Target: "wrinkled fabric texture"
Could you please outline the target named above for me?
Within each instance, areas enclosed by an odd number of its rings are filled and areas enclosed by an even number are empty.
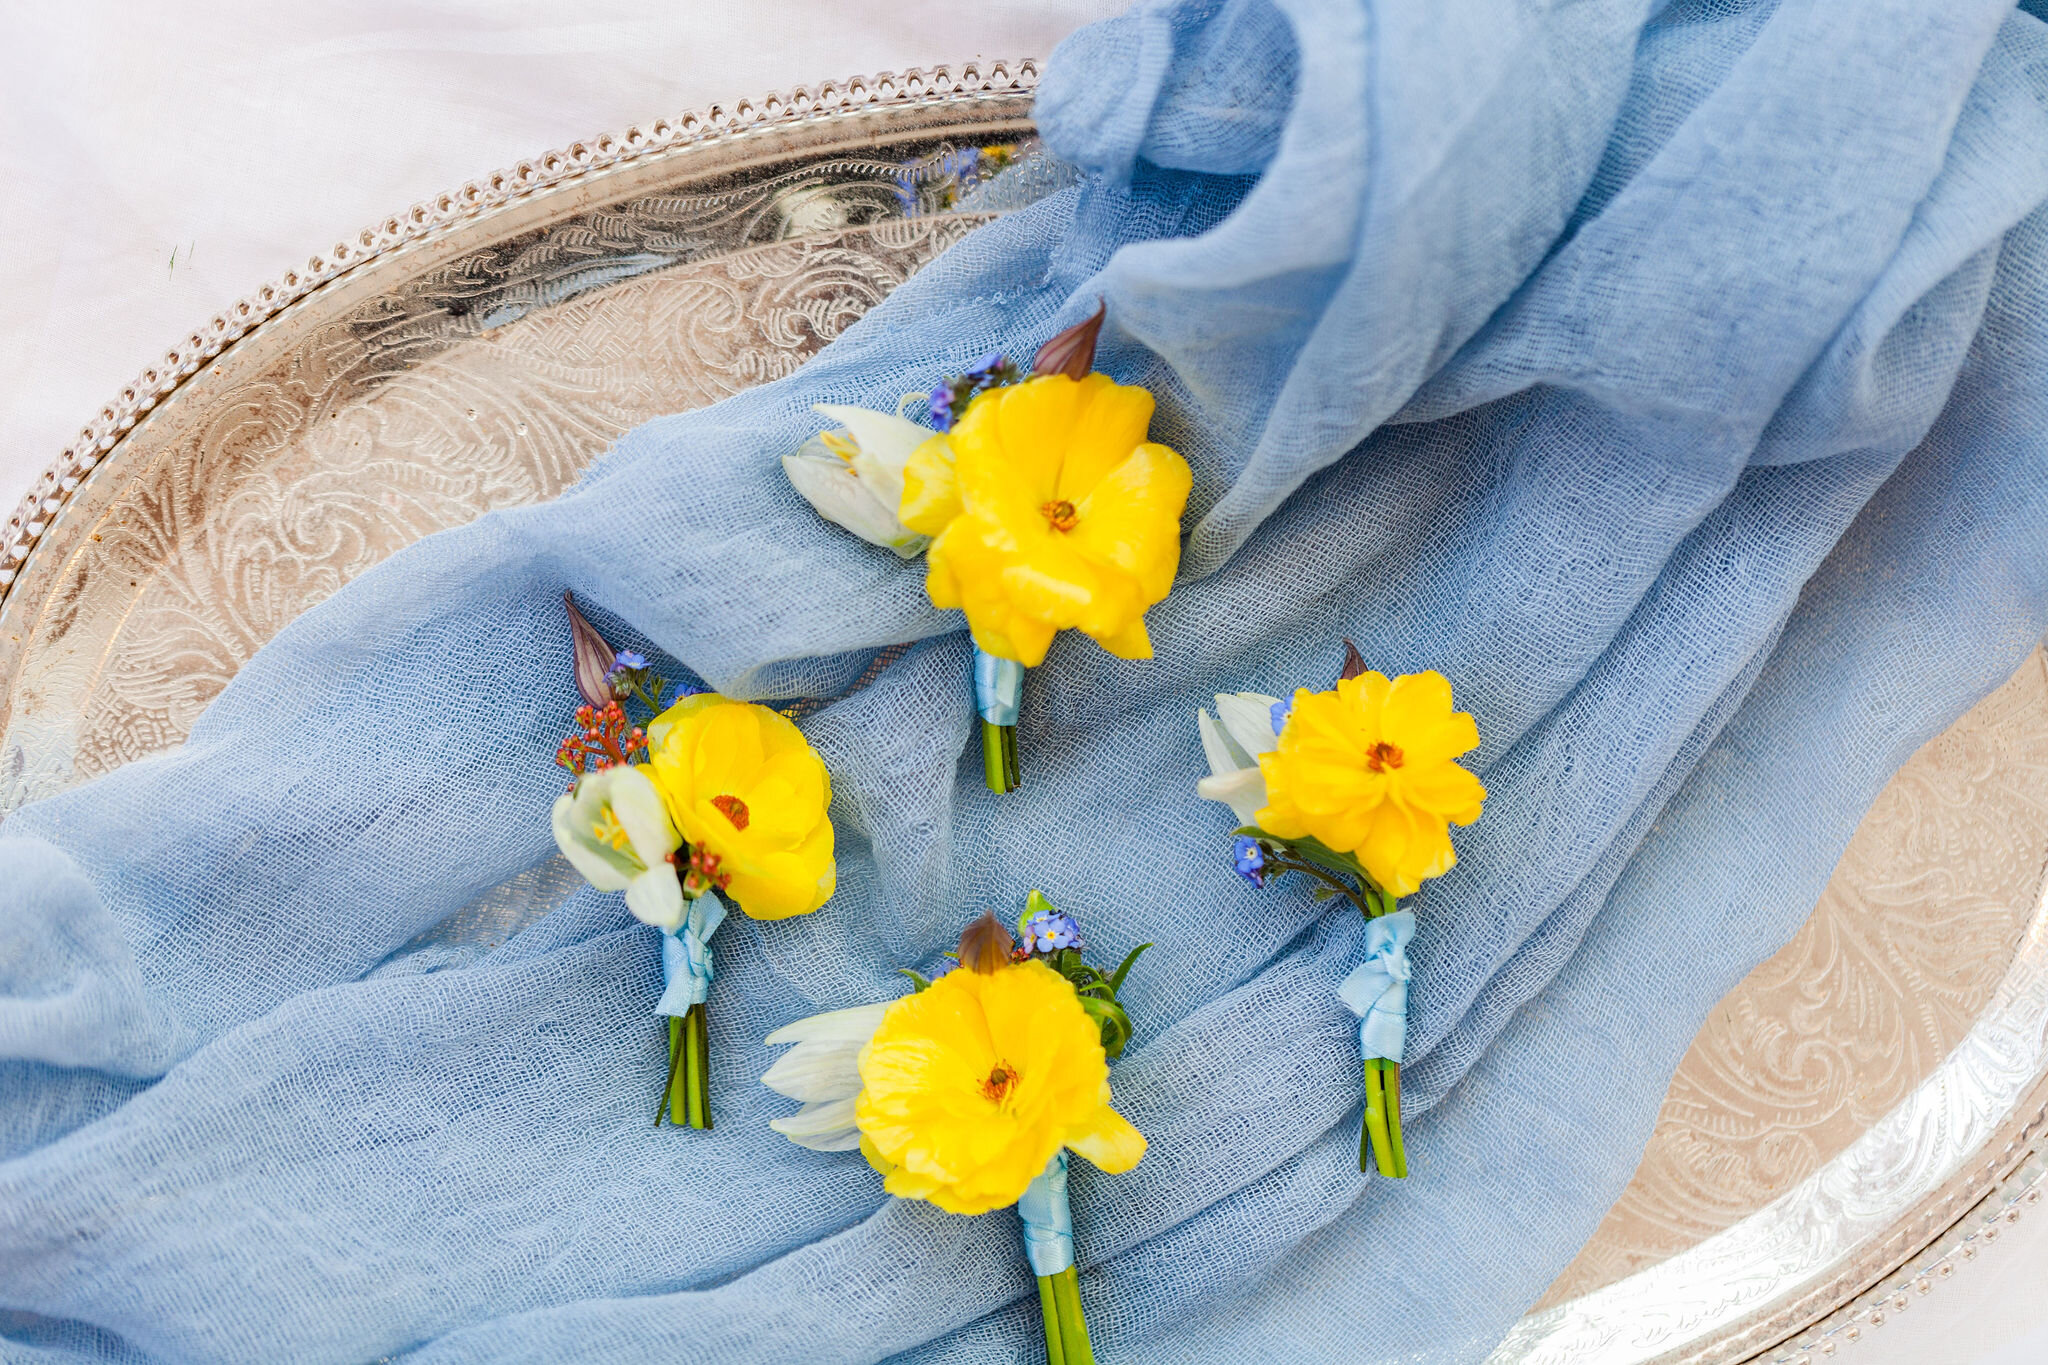
[[[9,1360],[1016,1361],[1038,1352],[1038,1309],[1013,1212],[968,1219],[888,1198],[859,1156],[802,1151],[765,1127],[791,1105],[758,1085],[769,1029],[805,1014],[891,997],[984,906],[1010,917],[1034,885],[1074,912],[1103,958],[1154,940],[1123,992],[1139,1031],[1113,1073],[1117,1104],[1151,1143],[1131,1173],[1070,1172],[1090,1332],[1103,1359],[1478,1361],[1572,1255],[1627,1180],[1673,1068],[1711,1004],[1798,928],[1866,805],[1904,758],[2023,662],[2048,608],[2048,28],[1992,0],[1588,0],[1571,6],[1228,0],[1143,6],[1060,47],[1039,90],[1041,128],[1083,183],[972,234],[791,378],[631,433],[562,498],[422,541],[294,623],[240,673],[181,748],[11,816],[0,837],[0,1347]],[[1154,432],[1195,469],[1182,583],[1147,619],[1158,658],[1134,663],[1065,637],[1023,689],[1021,792],[984,790],[962,622],[927,605],[921,571],[820,522],[785,484],[778,460],[815,430],[815,401],[883,407],[995,348],[1025,355],[1104,297],[1110,309],[1098,367],[1159,394]],[[652,1130],[645,1108],[662,1075],[657,941],[612,897],[583,890],[496,949],[405,951],[416,935],[549,859],[554,747],[575,703],[560,593],[569,588],[613,639],[740,697],[827,699],[803,726],[832,771],[840,889],[816,915],[725,924],[710,1005],[714,1131]],[[1195,707],[1216,692],[1328,685],[1348,636],[1382,672],[1440,669],[1481,728],[1486,816],[1457,835],[1459,866],[1412,900],[1403,1183],[1360,1175],[1357,1025],[1335,994],[1363,950],[1364,925],[1285,885],[1256,891],[1231,872],[1228,812],[1199,799]],[[877,649],[914,646],[856,691]]]

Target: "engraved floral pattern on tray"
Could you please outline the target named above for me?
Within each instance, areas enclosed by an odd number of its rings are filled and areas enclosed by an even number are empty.
[[[178,466],[135,492],[103,548],[123,561],[157,565],[84,708],[75,776],[89,777],[176,742],[245,660],[287,622],[378,561],[424,535],[497,509],[553,497],[620,435],[650,414],[698,407],[790,371],[972,224],[952,219],[903,223],[826,238],[779,242],[629,282],[494,327],[487,339],[436,356],[362,393],[367,376],[327,371],[317,348],[274,384],[251,387],[229,430],[213,429],[172,454]]]

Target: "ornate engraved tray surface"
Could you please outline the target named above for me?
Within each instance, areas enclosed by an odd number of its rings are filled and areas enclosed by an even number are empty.
[[[1028,115],[1037,66],[1023,60],[822,85],[576,143],[417,206],[329,250],[196,331],[96,417],[11,519],[0,556],[0,813],[176,743],[240,665],[293,617],[404,544],[493,508],[551,497],[627,428],[788,372],[971,227],[1071,180],[1036,148]],[[2038,652],[2006,685],[1913,759],[1871,810],[1804,931],[1718,1005],[1684,1060],[1634,1180],[1588,1245],[1493,1358],[1504,1362],[1813,1362],[1913,1304],[2040,1198],[2048,1066],[2048,666]],[[444,935],[502,934],[558,897],[567,881],[543,874],[463,913]]]

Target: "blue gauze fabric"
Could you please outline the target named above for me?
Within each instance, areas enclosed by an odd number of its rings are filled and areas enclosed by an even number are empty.
[[[1055,1154],[1044,1171],[1034,1178],[1017,1204],[1027,1259],[1034,1276],[1055,1276],[1076,1263],[1068,1185],[1069,1155],[1064,1149]]]
[[[975,707],[979,715],[991,725],[1014,726],[1018,720],[1025,670],[1020,662],[992,656],[975,647],[972,651]]]
[[[499,512],[398,554],[283,630],[224,690],[181,747],[14,814],[0,831],[0,1329],[10,1361],[1017,1361],[1041,1349],[1031,1275],[1011,1223],[888,1198],[859,1156],[803,1151],[765,1127],[791,1105],[761,1086],[767,1031],[801,1015],[893,997],[984,906],[1012,915],[1034,885],[1081,916],[1104,959],[1154,940],[1123,992],[1138,1034],[1114,1070],[1115,1102],[1151,1143],[1130,1173],[1071,1172],[1075,1236],[1096,1350],[1106,1361],[1479,1360],[1581,1245],[1628,1178],[1674,1067],[1710,1006],[1805,919],[1863,810],[1904,758],[2017,668],[2041,638],[2048,587],[2048,34],[1992,0],[1590,0],[1567,6],[1232,0],[1144,5],[1061,46],[1038,91],[1043,135],[1086,179],[968,236],[790,377],[630,433],[558,501]],[[1104,297],[1103,369],[1159,395],[1155,429],[1196,471],[1182,582],[1147,618],[1157,658],[1125,662],[1071,635],[1033,672],[1018,721],[1024,788],[998,797],[982,783],[960,618],[928,607],[921,572],[815,518],[779,470],[826,401],[884,408],[993,349],[1023,355]],[[831,698],[803,726],[831,768],[839,891],[816,915],[726,924],[710,1014],[715,1131],[654,1130],[645,1115],[666,1063],[646,1010],[661,988],[655,941],[613,897],[581,892],[493,951],[399,952],[418,933],[549,859],[554,747],[573,708],[563,589],[618,643],[739,696]],[[1362,919],[1231,872],[1228,812],[1195,796],[1198,703],[1330,676],[1347,635],[1382,672],[1441,669],[1481,728],[1485,818],[1458,833],[1458,867],[1414,898],[1403,1183],[1360,1176],[1357,1029],[1334,992],[1361,954]],[[850,694],[881,646],[919,643]]]
[[[1363,958],[1338,987],[1339,1000],[1359,1019],[1359,1040],[1362,1058],[1383,1058],[1398,1062],[1403,1061],[1407,1021],[1407,993],[1412,970],[1406,950],[1415,932],[1415,916],[1405,909],[1373,918],[1366,922],[1363,937]]]
[[[689,902],[684,919],[676,931],[661,931],[660,958],[664,987],[654,1013],[665,1016],[682,1016],[694,1005],[706,1002],[714,976],[713,952],[709,941],[726,917],[727,908],[716,892],[708,892]]]

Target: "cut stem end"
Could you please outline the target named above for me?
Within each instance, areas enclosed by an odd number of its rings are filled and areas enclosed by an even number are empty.
[[[1043,1321],[1048,1365],[1095,1365],[1079,1295],[1077,1267],[1070,1266],[1056,1275],[1037,1277]]]
[[[992,791],[1002,795],[1015,790],[1020,786],[1018,757],[1014,726],[997,726],[982,718],[980,722],[986,786]]]
[[[1407,1174],[1404,1145],[1401,1134],[1399,1098],[1399,1064],[1384,1058],[1366,1058],[1363,1063],[1366,1101],[1360,1148],[1360,1171],[1376,1170],[1379,1175],[1391,1178],[1405,1178]]]
[[[668,1017],[665,1022],[669,1052],[669,1066],[661,1104],[657,1111],[656,1126],[665,1118],[674,1126],[709,1130],[712,1126],[709,1103],[708,1028],[704,1005],[700,1003],[690,1007],[685,1015]]]

